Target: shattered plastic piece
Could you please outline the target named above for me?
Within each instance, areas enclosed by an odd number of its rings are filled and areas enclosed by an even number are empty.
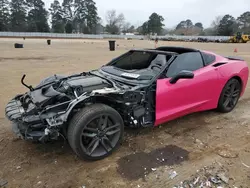
[[[17,170],[21,169],[21,166],[17,166],[16,168]]]
[[[138,188],[140,188],[140,185],[137,185]]]
[[[242,162],[242,165],[248,168],[250,168],[250,166],[249,166]]]
[[[179,174],[175,171],[173,171],[169,173],[169,178],[172,179],[173,179]]]
[[[206,181],[205,185],[208,187],[211,187],[211,182],[210,181]]]
[[[193,183],[195,186],[199,181],[200,177],[196,178],[196,179]]]
[[[218,184],[222,182],[221,181],[214,177],[211,177],[210,179],[214,184]]]
[[[199,188],[203,188],[204,187],[204,183],[202,182],[200,186],[199,187]]]
[[[158,169],[154,168],[151,168],[152,171],[156,171]]]

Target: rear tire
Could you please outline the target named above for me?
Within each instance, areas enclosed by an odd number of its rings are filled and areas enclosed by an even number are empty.
[[[238,79],[232,78],[227,82],[222,91],[220,97],[218,104],[218,106],[217,110],[220,112],[224,113],[228,113],[232,111],[235,107],[237,104],[240,97],[241,91],[241,84]]]
[[[119,147],[121,142],[123,138],[124,129],[124,125],[123,120],[119,113],[114,109],[106,105],[102,104],[95,104],[86,107],[79,111],[72,119],[69,125],[67,133],[68,140],[69,144],[75,153],[82,159],[95,161],[96,160],[100,160],[110,155]]]

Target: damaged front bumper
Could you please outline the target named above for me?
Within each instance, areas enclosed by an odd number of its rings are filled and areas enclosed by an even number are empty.
[[[11,121],[20,119],[21,118],[23,113],[25,113],[25,111],[23,107],[22,106],[21,102],[18,100],[13,99],[13,100],[10,101],[7,105],[5,109],[6,114],[7,118]]]
[[[48,134],[46,136],[46,132],[48,133],[46,123],[45,125],[41,119],[40,119],[39,115],[30,115],[26,116],[25,114],[25,110],[22,105],[21,101],[18,98],[20,97],[16,97],[8,103],[5,109],[5,114],[7,118],[11,121],[12,125],[12,131],[20,138],[25,140],[38,141],[43,141],[48,138]]]
[[[5,114],[8,119],[12,122],[12,131],[19,137],[23,139],[24,139],[24,135],[20,132],[20,127],[19,129],[18,121],[20,121],[23,113],[25,112],[20,101],[14,99],[8,103],[5,109]]]

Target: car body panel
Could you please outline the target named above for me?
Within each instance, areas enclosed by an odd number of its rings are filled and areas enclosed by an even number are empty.
[[[226,63],[222,66],[216,67],[216,69],[220,75],[219,83],[223,85],[224,86],[227,82],[229,80],[234,77],[236,77],[240,78],[242,85],[241,97],[244,93],[248,82],[249,74],[249,68],[247,62],[243,60],[240,60],[242,58],[238,58],[239,60],[229,60],[229,59],[209,51],[203,51],[203,52],[217,56],[216,57],[216,61],[214,62],[210,65],[208,66],[213,66],[218,63]]]
[[[155,126],[165,122],[184,115],[194,112],[202,110],[206,110],[211,109],[216,107],[218,95],[220,95],[221,89],[221,84],[215,85],[213,83],[218,81],[218,72],[211,67],[206,67],[194,72],[194,79],[184,79],[180,80],[175,84],[170,84],[170,78],[159,80],[157,81],[156,106],[156,121]]]
[[[227,81],[234,77],[240,78],[242,85],[242,89],[241,96],[243,95],[248,81],[249,71],[247,64],[245,61],[230,60],[226,58],[207,51],[203,52],[208,53],[215,55],[216,57],[215,61],[209,65],[202,68],[194,72],[194,79],[184,79],[180,80],[175,84],[170,84],[170,78],[161,79],[157,80],[156,103],[156,117],[155,126],[159,125],[163,123],[180,117],[191,113],[213,109],[217,108],[218,102],[222,91]],[[225,63],[217,67],[216,64]]]
[[[225,85],[228,80],[234,77],[236,77],[240,78],[242,85],[241,97],[244,93],[248,82],[249,73],[249,70],[245,61],[229,61],[228,63],[222,66],[217,68],[217,69],[220,74],[220,81]]]

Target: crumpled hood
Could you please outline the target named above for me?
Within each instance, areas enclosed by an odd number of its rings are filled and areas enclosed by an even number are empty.
[[[56,99],[65,98],[71,99],[71,100],[81,95],[86,92],[91,92],[94,90],[100,89],[107,88],[111,87],[111,85],[107,83],[107,81],[99,77],[91,75],[87,75],[89,76],[81,76],[63,79],[61,81],[59,80],[53,79],[53,77],[50,77],[50,78],[43,81],[39,84],[40,89],[36,89],[33,91],[28,92],[28,94],[31,98],[32,102],[39,106],[43,103],[49,100],[51,100],[51,103],[56,103],[56,100],[52,100],[51,99],[51,98]],[[53,82],[52,84],[45,86],[48,83],[50,83]]]

